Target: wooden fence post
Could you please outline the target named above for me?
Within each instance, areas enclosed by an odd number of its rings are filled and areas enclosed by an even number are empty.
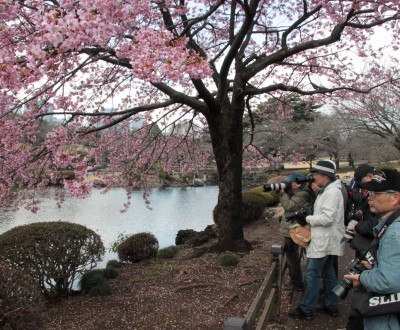
[[[277,263],[277,268],[276,277],[274,280],[273,286],[276,290],[275,301],[274,307],[275,306],[273,313],[274,317],[279,316],[280,314],[281,295],[282,281],[282,267],[283,265],[281,261],[282,257],[282,246],[278,244],[276,244],[271,246],[272,261]]]

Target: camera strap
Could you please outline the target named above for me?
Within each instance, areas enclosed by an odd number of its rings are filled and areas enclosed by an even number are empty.
[[[380,239],[383,237],[386,232],[387,228],[399,217],[400,217],[400,208],[396,210],[389,216],[384,225],[379,231],[374,239],[372,240],[371,245],[366,254],[369,252],[373,252],[374,257],[376,257],[376,253],[379,243]]]

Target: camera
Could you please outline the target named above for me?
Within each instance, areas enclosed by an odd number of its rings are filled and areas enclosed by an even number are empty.
[[[359,214],[355,213],[352,218],[350,222],[348,224],[344,235],[341,241],[342,242],[350,243],[354,237],[355,235],[355,233],[347,229],[350,227],[352,227],[354,228],[362,218],[362,214]]]
[[[265,184],[263,187],[264,192],[275,191],[280,190],[284,190],[290,185],[288,185],[284,183],[272,183],[268,184]]]
[[[305,217],[312,214],[312,208],[308,203],[301,208],[295,211],[287,212],[284,214],[286,221],[290,221],[293,222],[300,219],[305,219]]]
[[[290,189],[291,183],[287,182],[289,183],[273,183],[265,184],[263,187],[264,192],[282,190],[286,191],[286,190]],[[314,177],[310,175],[302,179],[298,178],[297,177],[295,181],[293,181],[299,184],[310,182],[312,182],[314,181]]]
[[[302,179],[300,178],[296,178],[296,183],[300,184],[305,183],[310,183],[315,181],[314,176],[312,175],[308,175],[308,176]]]
[[[363,271],[367,269],[361,262],[362,260],[366,260],[372,265],[373,265],[375,261],[372,255],[369,251],[363,253],[364,257],[361,259],[357,259],[357,258],[353,260],[352,261],[349,266],[349,270],[348,274],[353,275],[359,274]],[[353,281],[349,279],[345,278],[343,278],[332,290],[333,293],[343,300],[346,298],[349,292],[353,286]]]

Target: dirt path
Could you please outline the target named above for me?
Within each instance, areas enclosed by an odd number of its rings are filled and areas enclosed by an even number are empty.
[[[352,297],[352,289],[345,300],[340,300],[338,305],[340,313],[338,317],[331,317],[324,313],[314,313],[314,320],[296,320],[289,318],[288,319],[286,327],[286,330],[291,330],[295,329],[300,330],[332,330],[345,329],[347,319]],[[345,252],[344,256],[339,258],[339,280],[343,278],[343,276],[348,270],[347,268],[354,256],[354,251],[346,244]],[[292,300],[292,304],[291,308],[295,308],[298,304],[301,298],[301,294],[295,294]],[[305,263],[303,263],[303,267],[305,268]]]

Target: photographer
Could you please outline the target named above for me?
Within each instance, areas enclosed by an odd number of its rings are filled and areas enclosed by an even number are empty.
[[[354,211],[352,217],[357,220],[356,225],[347,227],[347,230],[353,233],[353,235],[360,236],[351,242],[351,246],[358,254],[361,253],[367,248],[374,237],[373,232],[373,228],[379,223],[376,215],[372,213],[368,204],[368,191],[361,188],[363,184],[370,182],[374,177],[377,172],[376,169],[368,164],[362,164],[357,167],[354,175],[355,183],[352,190],[349,195],[354,204]]]
[[[398,273],[400,266],[400,214],[396,213],[400,211],[400,173],[395,170],[383,170],[380,175],[375,175],[372,181],[360,185],[369,191],[369,195],[368,199],[371,212],[375,213],[379,215],[379,223],[374,228],[374,235],[379,243],[375,253],[375,264],[373,267],[363,260],[363,264],[368,270],[361,271],[361,274],[351,274],[345,275],[345,278],[351,280],[354,288],[358,288],[361,286],[370,292],[378,293],[382,294],[400,292],[400,283]],[[394,329],[400,329],[400,325],[395,313],[364,318],[364,329],[377,329],[381,330]],[[394,222],[387,224],[390,221]]]
[[[341,190],[341,181],[336,178],[335,172],[336,166],[332,161],[319,161],[311,170],[314,175],[315,182],[320,188],[314,204],[314,214],[306,216],[304,220],[298,219],[300,224],[311,224],[311,241],[306,250],[308,261],[306,276],[306,289],[304,295],[297,308],[289,312],[290,317],[298,319],[311,319],[319,296],[321,279],[322,279],[324,292],[324,305],[321,309],[331,316],[338,316],[338,310],[337,308],[338,298],[331,290],[337,285],[337,280],[334,268],[334,256],[339,256],[343,255],[344,245],[340,242],[344,234],[344,209],[343,198]]]
[[[373,229],[378,223],[378,219],[376,215],[371,212],[368,202],[368,191],[361,188],[361,185],[371,181],[377,172],[375,168],[368,164],[361,164],[356,169],[354,175],[354,184],[349,193],[349,197],[354,205],[351,216],[351,221],[346,230],[345,240],[350,243],[350,247],[355,250],[355,257],[359,259],[364,252],[368,249],[374,237],[373,233]],[[347,322],[346,327],[347,330],[363,330],[363,318],[350,315]]]
[[[285,213],[299,210],[306,204],[310,202],[312,193],[310,188],[307,182],[297,183],[296,180],[306,180],[306,177],[300,173],[295,172],[285,179],[283,182],[286,186],[285,190],[279,190],[275,192],[279,196],[280,202],[285,211]],[[287,251],[287,258],[289,269],[289,274],[291,282],[289,289],[293,288],[298,291],[304,291],[304,285],[300,263],[299,247],[290,237],[289,233],[291,222],[287,219],[286,219],[284,214],[280,222],[280,228],[279,233],[284,237]]]

